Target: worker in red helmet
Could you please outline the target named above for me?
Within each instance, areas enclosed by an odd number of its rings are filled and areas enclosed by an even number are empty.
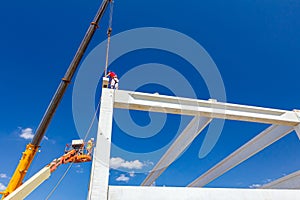
[[[116,73],[112,71],[109,71],[107,75],[104,77],[110,77],[110,85],[111,89],[118,89],[118,86],[119,80]]]

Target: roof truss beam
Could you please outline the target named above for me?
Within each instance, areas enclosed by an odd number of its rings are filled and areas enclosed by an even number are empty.
[[[272,125],[263,131],[258,135],[248,142],[217,164],[188,185],[190,187],[202,187],[236,166],[246,160],[260,151],[265,148],[294,130],[294,127],[284,126]]]
[[[173,163],[176,158],[185,150],[207,125],[211,122],[212,118],[200,117],[196,117],[195,116],[187,126],[176,139],[173,143],[161,158],[159,161],[149,174],[142,183],[141,185],[145,186],[149,186],[164,172],[167,167]]]
[[[288,175],[273,181],[269,183],[262,186],[261,188],[268,189],[300,189],[300,170],[298,171],[297,171]]]
[[[186,115],[199,116],[211,118],[217,118],[252,122],[272,124],[291,126],[295,126],[299,124],[300,120],[297,115],[296,112],[276,109],[266,108],[251,106],[218,102],[215,100],[200,100],[185,98],[153,94],[148,94],[144,93],[120,90],[116,90],[115,93],[114,104],[114,108],[130,109],[157,112]]]

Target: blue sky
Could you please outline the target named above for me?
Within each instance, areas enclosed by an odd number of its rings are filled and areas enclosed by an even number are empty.
[[[202,45],[214,61],[222,77],[228,102],[290,110],[299,108],[300,88],[298,81],[300,70],[300,21],[300,1],[294,0],[253,1],[255,0],[205,1],[193,0],[187,2],[166,0],[162,1],[153,1],[115,0],[113,24],[113,35],[131,29],[143,27],[160,27],[175,30],[188,36]],[[3,189],[7,184],[26,146],[31,141],[26,136],[30,137],[37,127],[49,102],[75,53],[86,30],[101,2],[96,0],[84,1],[15,1],[0,2],[1,45],[0,52],[0,89],[1,93],[0,106],[0,145],[3,152],[0,167],[0,188]],[[199,159],[198,153],[206,131],[199,135],[184,154],[165,171],[155,184],[159,186],[185,186],[207,170],[264,129],[266,125],[230,121],[225,123],[222,133],[215,147],[205,158]],[[211,187],[249,187],[254,184],[262,184],[300,169],[299,150],[299,143],[297,135],[293,132],[206,186]],[[67,91],[46,133],[46,137],[42,142],[41,152],[36,155],[27,175],[27,179],[44,166],[63,153],[65,144],[79,137],[73,120],[72,107],[73,83]],[[192,86],[198,99],[209,99],[210,95],[203,79],[185,60],[169,52],[150,49],[145,49],[127,53],[111,64],[111,68],[121,77],[137,66],[148,63],[160,63],[171,67],[184,76]],[[113,143],[131,152],[144,152],[157,150],[166,145],[177,130],[178,116],[171,115],[164,128],[154,137],[144,139],[131,137],[125,133],[114,122]],[[151,168],[156,162],[142,157],[135,161],[128,157],[112,152],[115,169],[111,170],[110,185],[139,185],[146,176],[145,173],[137,173],[138,170]],[[91,163],[73,165],[68,174],[50,199],[86,199]],[[27,199],[44,199],[55,185],[68,166],[61,166],[51,178],[30,195]],[[108,21],[108,13],[106,13],[88,49],[87,54],[106,38],[106,32]],[[140,86],[137,91],[174,95],[171,89],[154,81],[154,83]],[[132,117],[139,126],[146,126],[151,121],[147,113],[131,112]],[[159,69],[154,68],[159,77],[172,80],[172,77],[162,74]],[[121,82],[120,88],[133,89]],[[95,99],[99,99],[101,90],[99,86]],[[136,79],[144,79],[149,74],[143,74]],[[94,65],[104,66],[104,60]],[[183,92],[181,96],[190,96]],[[174,80],[174,85],[181,86]]]

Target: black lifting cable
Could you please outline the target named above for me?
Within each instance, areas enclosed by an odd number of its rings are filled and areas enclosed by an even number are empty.
[[[107,75],[108,63],[109,52],[110,44],[110,39],[112,31],[112,27],[113,11],[114,1],[112,0],[110,0],[110,7],[109,22],[107,33],[108,38],[107,41],[106,57],[105,70],[104,75],[105,73],[105,77]]]

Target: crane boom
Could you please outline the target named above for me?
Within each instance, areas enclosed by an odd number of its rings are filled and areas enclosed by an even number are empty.
[[[15,190],[5,197],[5,200],[18,200],[23,199],[26,197],[34,190],[46,180],[50,177],[53,172],[61,165],[63,164],[88,162],[92,160],[91,155],[91,150],[85,154],[84,151],[84,144],[83,139],[81,144],[79,148],[76,148],[76,147],[68,151],[66,151],[64,155],[56,159],[55,159],[49,164],[43,168],[19,187]],[[81,141],[82,140],[77,140],[77,141]],[[89,151],[88,148],[87,151]]]
[[[50,122],[67,88],[86,50],[89,43],[90,43],[91,39],[95,32],[98,27],[98,24],[104,13],[108,5],[112,0],[103,0],[103,1],[87,31],[75,55],[59,85],[39,125],[37,129],[34,137],[31,142],[26,146],[26,150],[24,151],[17,167],[5,191],[0,193],[3,193],[2,199],[3,199],[21,185],[23,180],[32,161],[35,155],[44,136]]]

